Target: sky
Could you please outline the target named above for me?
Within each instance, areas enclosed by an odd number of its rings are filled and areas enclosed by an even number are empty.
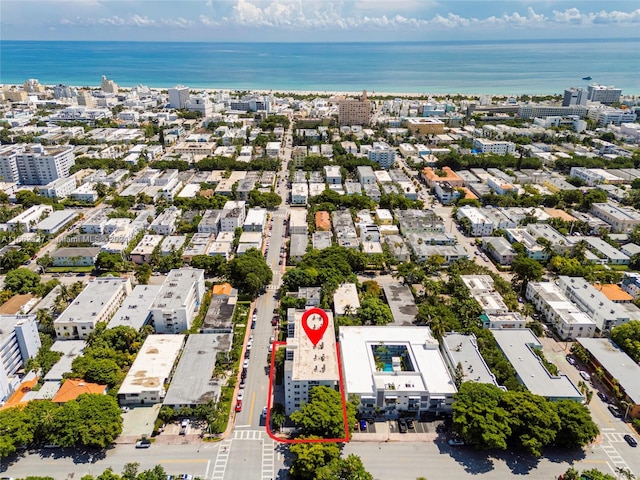
[[[155,0],[1,0],[0,5],[0,40],[77,40],[253,42],[316,42],[423,41],[592,38],[640,38],[640,0],[528,0],[184,0],[159,1]]]

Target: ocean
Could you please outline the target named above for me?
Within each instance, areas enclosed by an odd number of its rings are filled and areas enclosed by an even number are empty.
[[[303,91],[352,91],[420,93],[503,94],[556,94],[571,86],[585,86],[592,82],[619,87],[626,94],[640,94],[640,39],[552,40],[469,42],[356,43],[225,43],[0,41],[0,84],[20,84],[32,77],[44,84],[99,85],[102,74],[127,88],[141,83],[152,87],[169,87],[182,83],[191,88]],[[592,76],[591,82],[581,79]]]

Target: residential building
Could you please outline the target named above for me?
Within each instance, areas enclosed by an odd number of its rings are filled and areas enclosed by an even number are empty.
[[[330,184],[338,185],[342,185],[342,178],[339,166],[335,165],[331,165],[327,166],[324,166],[324,171],[326,182]]]
[[[367,98],[367,93],[365,89],[359,99],[341,99],[338,103],[338,116],[339,124],[349,126],[353,125],[368,126],[371,120],[372,108],[371,103]]]
[[[359,182],[363,185],[376,185],[376,177],[373,170],[371,166],[357,166],[357,175]]]
[[[177,109],[185,109],[186,104],[190,97],[189,88],[181,85],[168,89],[169,97],[169,104],[170,108]]]
[[[564,90],[564,93],[562,106],[565,107],[576,105],[580,105],[585,106],[587,102],[588,93],[582,88],[578,88],[573,87]]]
[[[36,316],[32,315],[0,315],[0,406],[4,403],[18,387],[21,380],[18,374],[28,360],[36,355],[41,345]]]
[[[395,258],[400,262],[406,262],[410,260],[410,252],[406,245],[402,236],[393,234],[389,234],[383,236],[385,242],[388,246],[394,258]]]
[[[14,230],[21,227],[23,231],[30,231],[32,227],[40,222],[53,213],[53,208],[49,205],[34,205],[11,219],[7,223],[9,229]]]
[[[462,368],[462,381],[492,384],[499,387],[497,380],[480,353],[475,335],[465,335],[454,332],[449,332],[444,335],[441,340],[441,351],[450,373],[454,378],[459,364]]]
[[[392,167],[395,163],[395,159],[396,153],[394,148],[383,142],[374,142],[372,147],[368,153],[368,159],[377,163],[383,168],[388,169]]]
[[[312,234],[312,245],[314,249],[319,250],[332,246],[333,235],[332,235],[331,231],[317,231]]]
[[[596,84],[592,84],[587,87],[587,93],[588,99],[592,102],[599,102],[603,104],[611,104],[619,102],[622,90],[614,87],[615,86],[605,86]]]
[[[337,288],[333,295],[333,309],[335,317],[356,315],[357,311],[360,307],[360,302],[356,285],[352,283],[344,283]]]
[[[219,226],[222,210],[206,210],[203,215],[198,226],[198,233],[206,233],[216,235],[219,233]]]
[[[617,249],[607,242],[597,237],[584,237],[584,241],[588,246],[588,248],[594,252],[593,259],[586,258],[595,263],[614,265],[629,265],[630,261],[630,256]],[[588,251],[584,253],[592,253]]]
[[[72,222],[78,215],[77,211],[73,210],[56,210],[48,216],[35,225],[31,227],[31,231],[40,232],[44,234],[55,234],[68,224]]]
[[[398,223],[400,232],[405,236],[412,232],[423,236],[427,233],[432,234],[445,232],[445,226],[443,220],[432,211],[428,210],[406,209],[408,210],[393,210]]]
[[[338,210],[331,213],[333,229],[337,243],[342,246],[348,248],[358,248],[359,244],[358,235],[349,210]]]
[[[529,119],[538,117],[557,116],[566,116],[573,115],[578,116],[581,118],[585,118],[587,114],[587,106],[578,105],[568,106],[569,107],[554,105],[530,104],[523,104],[518,107],[518,117],[525,119]]]
[[[482,237],[483,247],[494,260],[501,265],[506,266],[512,263],[517,254],[508,241],[503,237]]]
[[[306,208],[290,208],[289,225],[289,232],[292,234],[308,234],[308,227],[307,218],[308,212]]]
[[[490,140],[482,138],[476,138],[472,147],[480,153],[490,153],[498,155],[515,154],[515,143],[506,141],[498,141]]]
[[[179,360],[168,391],[162,404],[178,410],[182,408],[195,408],[199,405],[207,404],[209,402],[217,402],[220,396],[222,384],[212,373],[215,368],[218,354],[226,354],[231,348],[231,333],[219,333],[217,334],[193,334],[189,335]]]
[[[170,235],[174,233],[176,229],[176,223],[181,215],[181,210],[175,206],[171,206],[155,218],[149,227],[150,230],[158,235]]]
[[[492,314],[484,313],[480,316],[480,318],[484,328],[491,329],[521,329],[526,327],[527,320],[518,312],[512,312],[508,312]]]
[[[293,183],[291,189],[291,205],[305,205],[308,203],[309,193],[309,189],[308,185],[305,181],[304,183]]]
[[[214,105],[210,100],[206,93],[190,96],[185,103],[185,108],[190,111],[199,112],[203,118],[209,117],[213,114],[214,110]]]
[[[192,236],[189,244],[184,250],[182,258],[185,262],[190,262],[193,257],[199,255],[208,255],[211,244],[216,240],[213,234],[205,233],[197,233]]]
[[[423,136],[444,134],[444,123],[443,121],[433,117],[407,117],[404,122],[406,128],[415,136]]]
[[[581,310],[569,300],[563,292],[563,289],[551,282],[529,282],[527,285],[525,296],[543,316],[547,322],[551,323],[558,334],[563,340],[573,340],[579,337],[593,337],[597,324],[589,315]]]
[[[559,276],[557,285],[568,299],[589,315],[596,323],[598,329],[602,332],[609,331],[613,328],[631,320],[640,320],[640,310],[627,308],[630,305],[616,303],[608,299],[603,292],[589,283],[582,277],[577,277]]]
[[[85,339],[93,332],[98,322],[108,322],[111,317],[118,309],[123,301],[131,292],[131,284],[128,278],[112,277],[101,277],[89,282],[85,288],[54,322],[54,327],[57,339],[61,340],[72,339]]]
[[[430,188],[434,188],[436,183],[445,183],[454,188],[464,187],[465,181],[449,167],[445,166],[440,170],[435,170],[430,167],[425,167],[422,172],[421,175],[423,179]]]
[[[535,352],[542,350],[542,345],[530,329],[495,329],[491,331],[500,349],[516,371],[517,378],[532,394],[542,396],[551,401],[566,400],[573,400],[579,402],[584,400],[583,395],[565,374],[552,375],[544,365],[540,356]]]
[[[327,319],[326,333],[318,343],[314,345],[303,329],[302,322],[304,311],[300,310],[289,309],[287,314],[288,318],[288,335],[286,343],[284,374],[285,412],[288,416],[309,401],[309,394],[311,389],[316,386],[323,386],[334,388],[338,385],[340,377],[338,366],[337,353],[334,332],[333,314],[325,311]],[[306,321],[313,329],[317,322],[322,322],[322,318],[316,314],[318,318],[311,317]]]
[[[156,235],[148,234],[143,236],[143,237],[130,253],[130,260],[134,263],[140,265],[144,263],[150,263],[153,252],[161,243],[164,237],[163,235]]]
[[[54,198],[63,199],[68,197],[77,187],[75,177],[70,177],[68,178],[59,178],[55,180],[40,188],[40,195],[44,196],[48,198]]]
[[[620,125],[624,123],[633,123],[637,118],[637,113],[631,109],[625,109],[602,106],[594,106],[590,108],[589,107],[588,118],[594,120],[599,126],[603,127],[611,124],[616,125]]]
[[[246,232],[258,232],[262,233],[264,231],[267,221],[267,210],[263,208],[256,207],[248,210],[246,218],[243,225],[243,230]]]
[[[150,309],[155,328],[157,333],[180,333],[189,329],[193,320],[198,313],[200,307],[200,303],[205,292],[204,279],[204,270],[188,268],[170,270],[168,275]]]
[[[100,251],[100,247],[64,247],[56,250],[50,254],[53,260],[53,266],[93,266]]]
[[[391,311],[394,320],[393,325],[397,327],[402,326],[410,326],[414,325],[415,319],[418,314],[418,309],[412,292],[408,285],[396,283],[392,283],[383,286],[384,297]]]
[[[590,212],[595,216],[606,222],[610,225],[613,232],[627,232],[632,230],[638,225],[640,225],[640,212],[632,208],[619,206],[608,203],[593,203]]]
[[[444,205],[449,205],[459,199],[461,195],[460,188],[455,188],[451,186],[448,182],[435,182],[435,186],[434,188],[435,194],[439,201]]]
[[[451,413],[454,395],[457,390],[440,350],[438,342],[432,335],[429,327],[404,326],[400,327],[356,326],[339,327],[339,335],[345,391],[345,396],[356,395],[359,399],[358,412],[365,417],[375,417],[380,414],[388,418],[403,416],[416,419],[425,414],[438,414]]]
[[[640,366],[609,338],[579,338],[578,343],[589,353],[589,365],[595,371],[602,371],[603,375],[598,380],[604,384],[609,391],[620,391],[622,399],[627,406],[625,410],[625,417],[640,418]]]
[[[182,335],[167,335],[158,334],[147,336],[127,374],[117,394],[119,405],[152,405],[162,402],[166,394],[165,386],[169,384],[174,365],[182,349],[186,337]]]
[[[246,217],[245,209],[246,201],[227,201],[224,206],[220,216],[220,232],[234,232],[236,228],[242,227]]]
[[[325,211],[317,211],[315,217],[315,227],[316,231],[331,231],[331,218],[329,212]]]
[[[476,237],[481,237],[490,236],[493,232],[494,226],[493,222],[486,217],[478,208],[466,205],[459,208],[457,212],[457,217],[461,224],[466,228],[468,227],[468,235]],[[465,225],[466,222],[469,225]]]
[[[53,147],[47,147],[37,144],[16,148],[11,154],[0,155],[0,172],[6,182],[18,182],[25,185],[47,185],[55,180],[68,177],[70,168],[75,164],[75,156],[73,152],[73,146]]]
[[[469,290],[471,298],[475,299],[482,309],[483,313],[488,314],[497,315],[506,314],[509,310],[502,297],[495,289],[492,277],[488,275],[461,275],[461,280]]]
[[[268,142],[266,146],[265,150],[266,156],[274,158],[278,157],[281,147],[281,143],[279,142]]]
[[[304,166],[305,159],[307,158],[307,146],[294,146],[291,155],[293,167],[300,168]]]
[[[138,331],[140,330],[151,321],[151,313],[150,309],[155,299],[162,287],[161,285],[136,285],[133,289],[130,295],[124,301],[121,306],[115,313],[106,327],[110,329],[120,326],[125,326],[130,327]]]

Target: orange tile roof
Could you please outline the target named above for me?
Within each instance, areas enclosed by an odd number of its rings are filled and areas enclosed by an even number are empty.
[[[576,221],[576,218],[564,211],[559,209],[549,208],[544,208],[545,212],[549,214],[550,216],[561,219],[562,220],[572,222],[572,221]]]
[[[51,402],[58,403],[65,403],[69,401],[74,400],[79,396],[86,393],[93,394],[105,394],[106,392],[107,386],[88,382],[76,379],[67,379],[53,398]]]
[[[38,381],[37,376],[31,380],[24,381],[15,392],[14,392],[0,409],[1,410],[21,405],[25,405],[27,402],[22,401],[25,395],[30,391],[31,391]]]
[[[321,230],[329,231],[331,229],[330,214],[326,211],[317,211],[315,217],[316,229]]]
[[[429,167],[425,167],[423,170],[423,174],[430,180],[441,182],[452,181],[461,181],[462,179],[459,175],[454,172],[450,167],[444,166],[441,171],[446,175],[440,177],[433,168]]]
[[[218,284],[213,286],[212,293],[214,295],[225,295],[227,296],[231,294],[232,286],[228,283],[224,283],[222,284]]]
[[[478,198],[469,188],[465,187],[461,187],[465,194],[464,198],[467,199],[478,199]]]
[[[610,300],[616,302],[632,302],[635,298],[626,292],[619,286],[615,284],[597,284],[597,283],[593,286],[600,291]]]

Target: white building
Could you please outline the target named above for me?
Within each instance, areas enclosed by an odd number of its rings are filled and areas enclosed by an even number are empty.
[[[399,327],[357,326],[359,327],[339,327],[339,336],[346,395],[357,394],[361,401],[358,409],[362,415],[374,417],[378,411],[386,417],[395,418],[401,415],[414,418],[427,413],[438,414],[451,412],[454,394],[457,390],[440,351],[438,341],[434,339],[428,327],[403,326]]]
[[[591,84],[587,88],[588,99],[593,102],[599,102],[603,104],[610,104],[619,102],[622,91],[614,86],[603,86],[605,85]]]
[[[69,196],[76,188],[76,181],[74,176],[67,178],[60,178],[55,180],[40,188],[40,195],[44,196],[48,198],[54,198],[63,199]]]
[[[55,147],[45,147],[38,144],[25,147],[17,147],[9,154],[0,155],[0,173],[4,178],[4,182],[18,182],[24,185],[46,185],[59,178],[65,178],[69,176],[69,171],[76,161],[73,151],[73,146]]]
[[[308,234],[308,227],[307,218],[308,212],[306,208],[293,208],[290,210],[289,225],[289,232],[292,234]]]
[[[152,254],[155,249],[163,240],[163,235],[156,235],[146,234],[130,253],[130,260],[139,265],[150,262]]]
[[[469,232],[469,236],[479,237],[490,236],[495,228],[493,222],[482,213],[478,208],[467,205],[458,208],[457,215],[458,220],[465,218],[469,221],[470,225]]]
[[[333,295],[334,313],[335,317],[355,315],[360,307],[360,302],[356,285],[352,283],[344,283],[337,288]]]
[[[73,199],[79,201],[85,202],[92,203],[96,202],[98,198],[98,194],[95,189],[97,184],[93,183],[84,183],[71,192],[69,196]]]
[[[139,330],[151,320],[151,313],[150,308],[162,287],[161,285],[136,285],[133,289],[130,295],[124,301],[121,306],[115,313],[109,322],[107,328],[111,329],[120,326],[127,326]]]
[[[284,374],[285,404],[285,412],[288,416],[309,401],[309,391],[315,386],[326,386],[334,389],[340,378],[338,367],[337,353],[334,332],[333,314],[326,312],[328,325],[325,334],[317,345],[313,344],[303,329],[302,322],[303,311],[288,309],[288,334],[286,346]],[[309,318],[307,322],[312,328],[319,319]]]
[[[235,229],[243,226],[246,216],[245,208],[246,204],[246,201],[227,201],[224,206],[220,218],[220,232],[234,232]]]
[[[214,111],[214,107],[208,96],[204,92],[203,94],[191,96],[185,103],[185,108],[190,111],[200,112],[201,116],[204,118],[208,117],[212,115]]]
[[[200,303],[205,292],[204,277],[204,270],[187,268],[170,270],[162,287],[150,309],[154,324],[157,333],[180,333],[189,329],[193,320],[198,313],[200,307]]]
[[[7,224],[10,229],[15,230],[19,224],[24,231],[29,231],[32,227],[46,218],[53,212],[53,208],[49,205],[34,205],[8,221]]]
[[[633,230],[636,226],[640,225],[640,212],[632,208],[618,206],[610,203],[593,203],[590,212],[595,216],[610,225],[613,232],[627,232]]]
[[[272,157],[274,158],[278,156],[281,146],[280,142],[268,142],[266,146],[265,152],[267,156]]]
[[[357,166],[357,175],[359,182],[363,185],[376,185],[376,177],[373,168],[369,166]]]
[[[169,384],[174,365],[182,349],[185,339],[185,335],[149,335],[146,339],[127,374],[118,392],[118,401],[120,405],[145,405],[161,403],[166,393],[165,386]]]
[[[513,142],[503,141],[498,141],[490,140],[482,138],[475,138],[474,141],[473,148],[481,153],[491,153],[499,155],[514,154],[515,152],[515,145]]]
[[[54,234],[58,232],[66,225],[73,221],[78,215],[77,211],[73,210],[59,210],[53,212],[47,217],[32,227],[32,231],[41,232],[45,234]]]
[[[543,315],[547,322],[551,323],[560,337],[565,340],[573,340],[578,337],[593,337],[597,326],[595,321],[586,313],[581,310],[575,305],[563,294],[562,289],[552,282],[528,282],[526,290],[526,298],[533,304],[537,311]]]
[[[57,339],[61,340],[74,339],[86,339],[95,328],[96,324],[100,322],[107,322],[119,307],[126,296],[131,293],[131,282],[127,279],[116,277],[100,277],[88,283],[85,288],[54,322],[54,326]]]
[[[293,183],[291,189],[291,205],[305,205],[308,203],[309,195],[309,189],[308,185],[305,181],[304,183]]]
[[[168,90],[169,96],[169,103],[171,108],[178,109],[185,109],[187,101],[188,101],[190,96],[189,92],[189,88],[181,85],[175,87]]]
[[[371,148],[368,153],[368,159],[377,163],[383,168],[388,169],[394,165],[396,153],[394,148],[383,142],[374,142]]]
[[[200,223],[198,225],[198,233],[205,233],[210,234],[217,235],[219,231],[219,226],[221,214],[222,210],[206,210],[202,216]]]
[[[263,232],[266,225],[267,219],[267,213],[266,209],[256,207],[248,210],[246,218],[243,224],[243,232]]]
[[[37,354],[41,344],[37,323],[35,315],[0,315],[0,406],[4,403],[20,384],[19,371],[23,368],[26,361]]]
[[[156,217],[148,228],[158,235],[170,235],[174,233],[176,229],[176,223],[182,213],[177,207],[172,206]]]
[[[338,185],[342,185],[342,177],[340,171],[340,167],[336,165],[327,165],[329,166],[324,166],[324,170],[326,182],[330,184]]]

